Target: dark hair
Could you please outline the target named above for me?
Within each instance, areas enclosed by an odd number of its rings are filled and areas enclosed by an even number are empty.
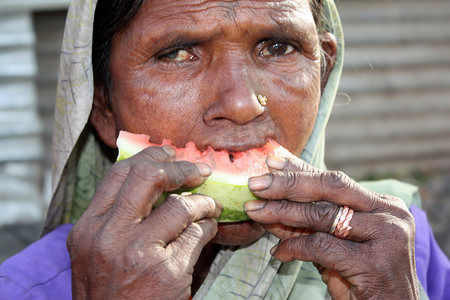
[[[109,61],[112,42],[114,35],[130,21],[137,13],[145,0],[98,0],[95,12],[93,34],[93,41],[92,60],[95,84],[101,84],[107,87],[110,87],[110,80]],[[322,5],[322,0],[310,0],[311,8],[317,28],[319,33],[322,29],[321,21]]]
[[[99,0],[95,10],[93,32],[93,39],[92,60],[95,83],[106,84],[108,87],[110,83],[109,61],[113,36],[136,15],[140,8],[144,0]]]

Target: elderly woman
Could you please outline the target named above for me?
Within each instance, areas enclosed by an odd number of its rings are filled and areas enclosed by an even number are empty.
[[[324,299],[328,293],[334,299],[427,299],[426,292],[436,300],[449,296],[448,260],[436,246],[423,213],[418,208],[417,188],[391,181],[357,183],[341,172],[326,171],[323,159],[324,131],[340,77],[343,53],[342,34],[334,2],[327,0],[268,1],[258,0],[235,1],[99,0],[94,15],[95,1],[73,1],[68,14],[62,54],[54,143],[54,194],[43,238],[2,265],[0,279],[2,298],[77,299],[188,299]],[[267,162],[271,173],[249,179],[249,189],[261,199],[244,204],[250,221],[218,224],[214,219],[221,214],[221,205],[205,195],[171,195],[160,207],[152,208],[162,193],[202,184],[212,172],[208,165],[174,161],[174,150],[170,147],[151,147],[124,161],[112,165],[118,130],[149,134],[155,144],[168,137],[177,147],[193,140],[200,149],[210,146],[217,150],[241,151],[261,146],[271,137],[301,159],[268,156]],[[417,227],[415,255],[415,219]]]

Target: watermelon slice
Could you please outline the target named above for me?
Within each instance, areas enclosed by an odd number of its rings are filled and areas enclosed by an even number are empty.
[[[133,155],[150,146],[155,146],[170,145],[176,150],[176,160],[183,160],[195,163],[204,163],[209,165],[212,169],[212,173],[204,184],[196,188],[187,190],[187,189],[176,191],[176,193],[188,192],[205,194],[220,202],[223,206],[223,210],[221,215],[218,219],[219,222],[235,222],[249,219],[244,210],[243,203],[247,201],[257,199],[251,192],[248,187],[248,177],[261,175],[269,172],[266,162],[267,155],[274,155],[286,157],[292,157],[292,154],[273,140],[269,140],[263,147],[247,150],[243,152],[229,152],[225,150],[216,151],[210,147],[203,151],[199,151],[193,142],[188,142],[183,149],[172,146],[170,140],[164,139],[161,145],[157,145],[149,142],[149,136],[142,134],[135,134],[124,131],[120,131],[117,143],[119,150],[117,161],[125,159]]]

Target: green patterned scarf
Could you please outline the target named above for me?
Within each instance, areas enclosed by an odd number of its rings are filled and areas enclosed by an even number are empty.
[[[105,152],[88,122],[93,96],[93,79],[91,58],[92,35],[94,12],[97,0],[73,0],[69,8],[63,42],[57,91],[53,151],[53,166],[52,199],[43,233],[46,233],[63,223],[75,223],[89,204],[96,187],[112,163]],[[289,263],[282,263],[272,258],[269,251],[279,240],[273,236],[267,233],[256,242],[246,247],[224,247],[217,256],[204,283],[196,294],[194,299],[326,299],[326,287],[315,267],[310,263],[296,261]],[[334,0],[323,0],[323,22],[326,30],[334,34],[338,42],[338,50],[336,62],[322,95],[316,123],[309,141],[301,156],[302,159],[321,169],[325,169],[324,154],[325,129],[337,91],[342,70],[344,49],[342,29]],[[399,196],[409,204],[413,202],[420,206],[417,188],[394,181],[384,181],[373,183],[363,183],[370,189]]]

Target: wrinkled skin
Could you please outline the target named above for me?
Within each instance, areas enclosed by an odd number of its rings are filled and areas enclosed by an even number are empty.
[[[251,178],[248,183],[254,194],[267,200],[250,201],[245,204],[247,214],[254,220],[263,224],[267,230],[283,240],[270,251],[279,261],[288,262],[295,260],[312,261],[318,269],[333,299],[419,299],[415,267],[414,246],[414,219],[401,199],[388,195],[370,192],[341,172],[331,171],[322,172],[303,162],[300,159],[269,157],[267,163],[272,172],[270,174]],[[340,206],[347,205],[354,209],[355,213],[350,224],[352,228],[346,240],[336,238],[328,233]],[[311,229],[316,232],[311,234]]]
[[[315,261],[334,299],[368,299],[389,293],[389,299],[417,295],[417,280],[414,269],[414,226],[410,215],[400,201],[388,196],[371,194],[339,173],[322,173],[298,162],[291,162],[278,169],[271,165],[273,171],[271,187],[263,189],[257,179],[250,183],[254,193],[264,198],[285,201],[270,201],[258,210],[250,203],[246,206],[252,221],[218,225],[214,220],[222,209],[212,198],[199,195],[171,196],[159,207],[151,208],[163,192],[202,184],[211,171],[206,165],[174,161],[173,150],[167,147],[152,147],[113,166],[97,190],[88,209],[72,229],[67,243],[72,262],[73,298],[130,299],[150,297],[154,299],[186,299],[195,292],[205,275],[215,254],[214,244],[242,245],[255,241],[267,230],[283,239],[274,255],[283,262],[299,259]],[[313,18],[307,1],[183,1],[147,0],[136,17],[114,37],[111,55],[111,86],[106,87],[96,83],[93,109],[90,119],[104,143],[114,148],[118,130],[149,134],[155,144],[168,137],[178,147],[192,140],[201,148],[209,145],[217,149],[238,151],[260,146],[271,137],[298,156],[307,142],[315,122],[321,92],[320,59],[320,45],[329,59],[322,83],[326,82],[336,50],[336,42],[330,33],[317,34]],[[347,204],[357,211],[348,240],[344,241],[327,234],[339,204]],[[263,107],[256,101],[258,93],[268,97],[267,107]],[[308,236],[298,236],[307,227],[318,232]]]
[[[217,223],[214,218],[220,216],[221,206],[209,197],[201,195],[180,196],[171,194],[159,208],[151,209],[163,191],[172,191],[184,186],[196,186],[204,182],[211,171],[207,165],[202,164],[196,165],[186,162],[174,162],[174,150],[167,152],[161,147],[150,147],[130,159],[117,163],[111,168],[97,190],[89,207],[71,231],[67,243],[72,263],[72,285],[74,299],[141,299],[153,295],[161,299],[182,299],[189,298],[193,269],[204,246],[213,238],[217,231]]]

